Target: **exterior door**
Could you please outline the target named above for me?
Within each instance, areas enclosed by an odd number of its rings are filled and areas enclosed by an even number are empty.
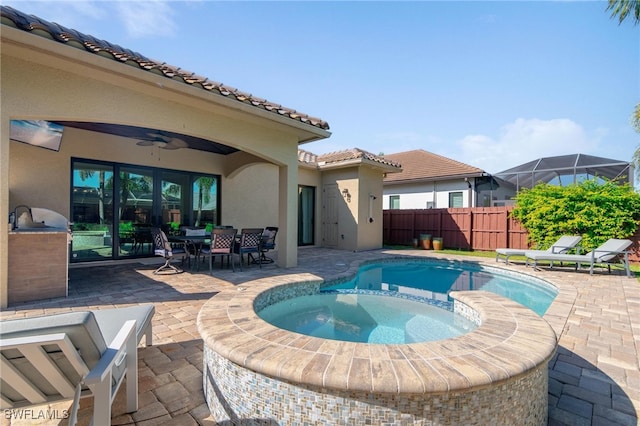
[[[342,201],[337,184],[328,184],[323,187],[322,231],[323,239],[322,244],[324,247],[337,248],[338,246],[339,223],[338,219],[339,203]]]

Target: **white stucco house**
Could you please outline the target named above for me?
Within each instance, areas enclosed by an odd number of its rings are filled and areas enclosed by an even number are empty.
[[[91,36],[4,6],[1,7],[0,86],[2,94],[0,113],[0,207],[9,217],[20,206],[55,211],[73,223],[74,237],[68,250],[48,245],[46,259],[54,258],[66,273],[67,262],[114,261],[152,255],[134,239],[141,227],[192,225],[232,225],[236,228],[278,226],[277,263],[284,268],[296,266],[298,246],[317,245],[357,251],[382,247],[382,177],[401,170],[396,163],[358,149],[318,156],[300,150],[300,145],[330,137],[328,122],[274,103]],[[40,292],[50,284],[53,270],[42,267],[33,268],[36,247],[43,237],[15,230],[5,221],[5,231],[0,233],[0,308],[11,302],[10,287],[21,287],[24,294]]]
[[[383,158],[398,163],[402,168],[402,172],[389,174],[384,177],[384,196],[383,205],[385,209],[415,209],[436,208],[481,207],[500,205],[506,203],[516,194],[515,186],[496,178],[479,168],[423,150],[419,149],[392,154],[385,154]]]

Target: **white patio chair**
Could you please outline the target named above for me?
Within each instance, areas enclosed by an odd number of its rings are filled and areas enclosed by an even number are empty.
[[[509,257],[516,255],[524,256],[528,252],[555,253],[565,253],[570,250],[575,249],[582,239],[582,236],[575,236],[565,235],[560,238],[550,247],[546,250],[515,249],[513,248],[500,248],[496,249],[496,262],[499,262],[500,256],[504,257],[505,264],[509,264]]]
[[[595,265],[606,265],[611,273],[611,263],[617,260],[622,263],[626,271],[627,276],[631,277],[628,257],[629,253],[626,249],[632,245],[632,241],[627,239],[609,239],[605,243],[588,253],[584,254],[567,254],[551,253],[535,251],[527,251],[525,254],[527,267],[532,259],[533,263],[533,267],[537,269],[539,261],[550,261],[550,266],[552,269],[554,261],[563,262],[571,262],[576,263],[576,270],[580,268],[581,264],[588,264],[590,267],[590,274],[593,274]]]
[[[94,396],[92,425],[109,425],[111,421],[111,405],[120,386],[126,377],[126,412],[135,412],[138,408],[137,344],[143,335],[147,334],[147,344],[151,343],[151,319],[155,311],[153,304],[128,308],[103,310],[97,315],[92,312],[73,312],[14,320],[2,321],[0,329],[0,368],[2,372],[0,391],[0,407],[4,410],[16,409],[68,400],[73,400],[69,414],[69,425],[76,425],[80,398]]]

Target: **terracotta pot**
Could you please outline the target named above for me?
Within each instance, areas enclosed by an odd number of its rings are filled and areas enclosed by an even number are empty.
[[[443,242],[442,238],[434,238],[433,241],[433,246],[434,250],[442,250],[443,248]]]
[[[429,234],[420,234],[420,243],[422,248],[426,250],[431,249],[431,235]]]

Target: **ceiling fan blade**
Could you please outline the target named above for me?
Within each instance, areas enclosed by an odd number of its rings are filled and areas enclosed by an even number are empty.
[[[163,147],[163,149],[171,150],[175,150],[188,147],[188,143],[181,139],[177,138],[171,138],[168,142],[166,146]]]

